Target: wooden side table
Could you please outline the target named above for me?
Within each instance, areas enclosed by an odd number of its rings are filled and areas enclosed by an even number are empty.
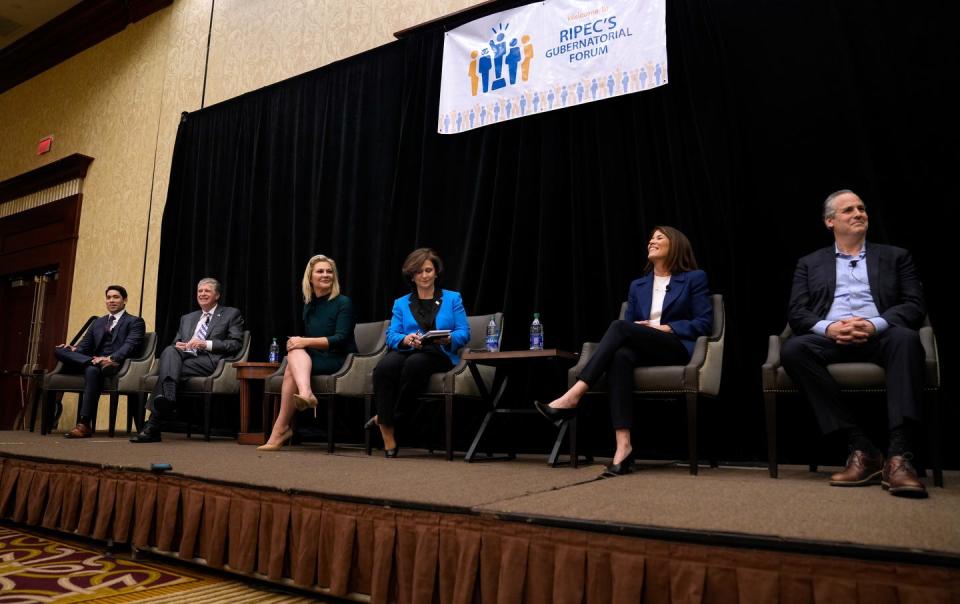
[[[577,357],[576,353],[555,349],[487,352],[483,351],[467,351],[462,355],[475,381],[482,398],[488,403],[489,408],[465,456],[465,461],[469,462],[474,461],[477,449],[493,418],[498,415],[511,415],[537,413],[531,405],[518,408],[501,405],[508,373],[530,365],[537,366],[539,371],[543,371],[545,365],[552,363],[575,364]],[[548,460],[550,466],[555,467],[559,463],[559,451],[568,430],[575,433],[576,427],[576,418],[562,423]],[[496,371],[491,391],[487,390],[483,380],[477,368],[478,365],[493,366]],[[570,460],[573,467],[577,467],[579,458],[575,446],[576,440],[572,437],[570,441],[571,447]],[[514,459],[512,452],[504,459]],[[587,459],[592,462],[592,456],[587,455]]]
[[[237,440],[239,444],[262,445],[267,441],[264,435],[265,427],[259,432],[250,432],[250,426],[251,406],[254,400],[262,400],[264,383],[265,378],[273,374],[280,367],[280,363],[260,362],[237,362],[233,365],[236,369],[236,375],[240,385],[240,427]],[[254,388],[259,390],[259,397],[254,398],[251,393]]]

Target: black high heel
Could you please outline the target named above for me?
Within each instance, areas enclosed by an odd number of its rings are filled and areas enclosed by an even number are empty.
[[[538,412],[548,420],[557,425],[566,420],[572,419],[576,417],[577,411],[577,407],[569,408],[554,408],[549,406],[549,404],[545,404],[538,401],[534,401],[534,405]]]
[[[397,458],[399,453],[399,446],[395,446],[394,448],[390,449],[385,449],[384,452],[385,458]]]
[[[375,427],[379,426],[378,421],[378,416],[373,416],[364,424],[363,429],[366,430],[371,430]]]
[[[619,476],[631,473],[635,460],[635,455],[633,449],[620,463],[608,465],[603,473],[603,476],[613,477],[614,476]]]

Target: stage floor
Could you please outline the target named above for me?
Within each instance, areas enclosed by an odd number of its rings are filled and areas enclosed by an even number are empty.
[[[825,482],[833,467],[811,474],[806,468],[781,466],[779,480],[770,479],[765,468],[701,467],[699,476],[690,476],[686,467],[650,461],[632,475],[600,480],[601,465],[549,468],[545,456],[523,456],[513,461],[447,462],[442,452],[402,449],[398,459],[386,460],[378,450],[368,458],[361,449],[339,448],[334,456],[326,454],[319,445],[297,446],[275,453],[264,453],[230,440],[205,441],[176,434],[165,435],[162,443],[133,445],[125,437],[73,440],[18,431],[0,431],[0,455],[41,461],[79,463],[119,469],[146,470],[154,461],[173,464],[172,474],[209,481],[312,494],[374,504],[476,514],[512,520],[671,539],[709,541],[713,543],[854,555],[872,552],[883,558],[911,560],[919,554],[960,566],[960,472],[944,472],[946,488],[932,488],[930,479],[925,479],[931,496],[923,501],[893,497],[879,487],[835,488]]]

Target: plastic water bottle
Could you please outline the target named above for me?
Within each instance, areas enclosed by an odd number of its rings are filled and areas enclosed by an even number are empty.
[[[486,350],[490,352],[497,352],[499,349],[499,329],[496,323],[494,315],[493,317],[492,315],[486,329]]]
[[[532,322],[530,326],[530,343],[529,350],[543,350],[544,346],[543,327],[539,319],[539,313],[534,313]]]
[[[271,363],[279,363],[279,346],[276,338],[273,338],[270,347],[269,346],[268,361]]]

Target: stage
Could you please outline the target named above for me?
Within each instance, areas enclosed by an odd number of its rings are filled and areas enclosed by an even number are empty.
[[[0,518],[68,531],[344,597],[371,596],[373,601],[473,600],[488,601],[550,599],[656,601],[659,594],[706,593],[754,597],[766,601],[809,592],[813,600],[876,599],[877,594],[892,592],[902,601],[960,598],[960,472],[945,472],[946,489],[933,488],[927,478],[928,500],[893,498],[879,487],[831,488],[825,481],[832,467],[813,473],[798,467],[781,467],[779,480],[769,479],[765,468],[701,467],[699,476],[690,476],[685,466],[650,461],[630,476],[600,480],[601,465],[549,468],[544,456],[522,456],[514,461],[446,462],[442,451],[402,450],[396,461],[344,447],[331,456],[312,444],[267,454],[229,440],[204,441],[170,433],[162,443],[132,445],[123,437],[71,440],[25,432],[0,432]],[[173,471],[158,475],[148,471],[152,462],[172,463]]]

